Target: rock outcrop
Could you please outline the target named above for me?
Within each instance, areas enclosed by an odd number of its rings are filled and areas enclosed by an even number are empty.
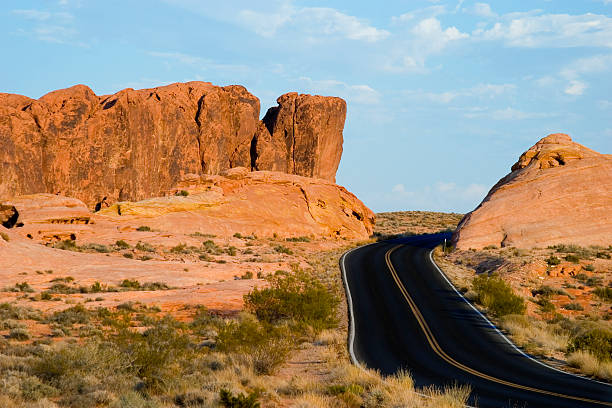
[[[566,134],[553,134],[544,138],[524,153],[512,167],[512,172],[503,178],[493,187],[480,205],[464,217],[453,236],[453,241],[459,249],[482,248],[489,245],[528,248],[537,246],[542,247],[561,243],[584,245],[612,245],[612,155],[601,154],[576,143]]]
[[[341,158],[343,138],[342,132],[346,115],[346,103],[342,98],[316,96],[293,93],[287,93],[277,99],[278,106],[269,109],[262,121],[264,126],[259,127],[255,141],[255,149],[256,155],[253,167],[258,170],[271,170],[335,181],[336,172]]]
[[[172,187],[186,174],[213,175],[234,167],[244,167],[261,170],[276,170],[334,181],[342,150],[342,131],[346,110],[345,102],[338,98],[291,94],[279,97],[279,107],[271,109],[263,122],[259,121],[260,104],[258,99],[241,86],[218,87],[206,82],[189,82],[142,90],[125,89],[113,95],[96,96],[92,90],[82,85],[52,92],[36,100],[18,95],[0,94],[0,197],[37,193],[58,193],[80,199],[91,207],[105,197],[110,201],[138,200],[159,196]]]
[[[134,224],[142,223],[161,230],[172,230],[179,233],[212,233],[219,236],[231,236],[236,232],[248,235],[253,233],[261,237],[285,237],[308,236],[328,238],[340,237],[365,239],[371,235],[374,222],[374,213],[352,194],[342,187],[329,181],[270,171],[249,172],[247,168],[233,168],[220,175],[188,177],[178,185],[177,191],[187,195],[177,194],[135,202],[118,202],[99,212],[99,216],[107,216],[123,222],[131,219]]]

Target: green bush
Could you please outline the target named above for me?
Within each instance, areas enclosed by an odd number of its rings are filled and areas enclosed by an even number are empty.
[[[600,298],[605,301],[612,302],[612,288],[608,287],[601,287],[593,290],[593,293]]]
[[[151,231],[151,228],[148,226],[146,226],[142,225],[144,226],[140,226],[135,230],[142,232],[146,232]]]
[[[567,310],[581,311],[585,309],[578,303],[570,303],[563,306],[563,308]]]
[[[298,270],[293,274],[281,273],[268,277],[269,287],[261,289],[256,288],[244,296],[245,308],[256,315],[260,320],[270,323],[276,323],[282,320],[290,320],[301,325],[309,326],[317,332],[327,328],[335,327],[337,323],[336,314],[336,309],[340,299],[319,281],[304,271]]]
[[[58,311],[52,314],[47,320],[50,322],[66,325],[79,324],[85,324],[89,322],[91,313],[85,308],[81,305],[77,305],[70,308],[66,309],[62,311]]]
[[[514,294],[512,288],[499,277],[495,275],[489,275],[483,274],[473,279],[473,288],[477,295],[476,301],[486,307],[492,313],[497,316],[501,316],[511,314],[523,314],[526,309],[523,299],[519,296]]]
[[[30,335],[27,329],[23,327],[14,327],[16,328],[11,329],[9,333],[8,338],[17,340],[22,341],[28,340],[30,339]]]
[[[248,396],[241,393],[235,396],[229,391],[223,388],[220,392],[220,403],[222,407],[229,408],[259,408],[260,404],[257,400],[257,394],[254,392],[250,392]]]
[[[287,327],[281,326],[274,326],[264,322],[260,322],[250,316],[244,316],[239,320],[229,321],[219,327],[216,346],[220,351],[239,354],[249,359],[256,373],[267,375],[272,374],[276,368],[286,361],[287,356],[294,345],[294,337]]]
[[[284,239],[288,242],[309,242],[311,241],[309,237],[305,236],[302,236],[298,237],[291,237]]]
[[[579,350],[588,351],[602,361],[612,360],[612,331],[603,329],[598,329],[596,328],[581,334],[571,339],[568,346],[568,354]]]
[[[574,263],[579,263],[580,259],[579,255],[569,254],[564,257],[566,261]]]
[[[130,246],[126,241],[122,240],[117,240],[115,244],[118,248],[122,249],[126,249],[130,248]]]
[[[138,242],[136,246],[134,247],[138,250],[146,252],[155,252],[155,248],[151,245],[147,243]]]
[[[34,289],[27,282],[24,282],[20,283],[16,283],[12,289],[11,287],[11,291],[15,292],[30,293],[34,292]]]
[[[550,256],[550,257],[545,260],[549,266],[553,266],[558,265],[561,263],[561,260],[555,256],[553,255]]]
[[[293,254],[293,251],[290,249],[282,245],[278,245],[273,248],[275,252],[280,253],[291,255]]]
[[[175,196],[181,196],[185,197],[189,196],[189,192],[185,190],[180,190],[175,193]]]
[[[166,317],[155,322],[153,326],[142,333],[134,332],[128,329],[123,329],[112,339],[126,359],[131,362],[128,370],[138,377],[149,390],[158,391],[170,386],[175,379],[175,375],[179,370],[178,362],[182,361],[191,350],[188,336],[184,333],[180,324],[170,317]]]

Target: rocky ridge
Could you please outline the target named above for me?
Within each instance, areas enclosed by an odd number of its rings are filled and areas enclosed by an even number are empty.
[[[125,89],[112,95],[98,96],[87,86],[81,85],[52,92],[37,100],[18,95],[0,93],[0,198],[43,192],[75,197],[92,207],[106,196],[110,202],[130,200],[134,201],[159,196],[174,186],[187,174],[214,175],[235,167],[244,167],[255,170],[272,170],[334,181],[342,150],[342,133],[346,112],[346,104],[341,98],[304,95],[289,93],[278,98],[279,106],[269,110],[263,121],[259,121],[260,100],[241,86],[218,87],[206,82],[188,82],[141,90]]]
[[[612,155],[601,154],[576,143],[566,134],[551,134],[541,140],[523,154],[512,167],[512,171],[495,185],[476,209],[463,218],[453,236],[453,241],[458,249],[480,248],[494,246],[527,248],[561,244],[596,245],[609,246],[612,242]]]

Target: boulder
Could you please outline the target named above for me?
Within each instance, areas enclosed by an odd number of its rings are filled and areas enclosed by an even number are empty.
[[[529,248],[559,244],[598,245],[609,246],[612,241],[612,155],[598,153],[575,142],[566,134],[553,134],[544,138],[520,156],[519,160],[512,167],[512,171],[495,185],[476,209],[463,218],[453,236],[453,242],[459,249],[480,248],[490,245]]]

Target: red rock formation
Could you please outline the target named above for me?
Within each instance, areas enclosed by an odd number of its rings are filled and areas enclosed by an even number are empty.
[[[270,108],[263,119],[265,126],[258,129],[256,140],[256,151],[257,155],[254,166],[257,170],[271,170],[335,181],[335,175],[341,158],[343,138],[342,132],[346,115],[346,102],[340,98],[308,95],[293,93],[287,93],[277,99],[279,106]]]
[[[512,167],[512,172],[499,181],[476,209],[464,217],[452,238],[458,249],[482,248],[488,245],[523,247],[547,246],[560,243],[584,245],[612,245],[612,155],[601,154],[572,141],[567,134],[553,134],[544,138],[524,153]]]
[[[106,195],[111,202],[119,200],[138,200],[160,195],[173,186],[186,174],[216,174],[237,166],[276,170],[334,180],[342,148],[342,130],[345,114],[345,105],[342,99],[292,94],[279,98],[279,116],[283,123],[265,122],[274,132],[266,134],[267,128],[259,122],[259,100],[241,86],[218,87],[205,82],[189,82],[142,90],[125,89],[113,95],[97,97],[88,87],[81,85],[52,92],[37,100],[18,95],[0,94],[0,197],[43,192],[60,193],[80,199],[91,207]],[[286,138],[280,129],[291,133]]]

